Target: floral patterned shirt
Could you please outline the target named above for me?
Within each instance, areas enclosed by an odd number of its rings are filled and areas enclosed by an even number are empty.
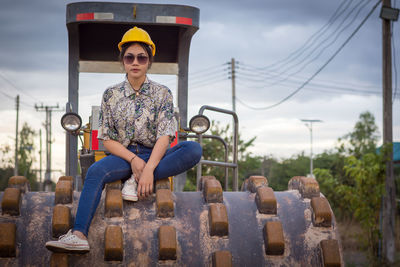
[[[171,91],[165,86],[154,82],[150,80],[146,77],[145,81],[139,90],[138,97],[127,79],[121,83],[110,87],[106,89],[103,95],[99,118],[99,123],[98,138],[104,140],[113,140],[117,141],[126,147],[131,144],[141,144],[148,147],[153,147],[160,136],[170,136],[170,143],[174,138],[177,125],[173,110],[173,99]]]

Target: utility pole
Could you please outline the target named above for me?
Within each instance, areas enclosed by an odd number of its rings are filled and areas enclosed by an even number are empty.
[[[392,119],[392,70],[391,37],[391,21],[398,19],[398,10],[391,8],[391,0],[383,0],[380,16],[382,20],[382,53],[383,91],[383,145],[392,144],[393,140]],[[390,264],[394,263],[395,253],[395,212],[396,208],[395,195],[395,188],[393,166],[393,152],[391,151],[388,159],[386,162],[386,173],[385,194],[383,198],[383,256],[385,261]]]
[[[20,103],[19,95],[17,95],[16,100],[16,134],[15,151],[15,163],[14,172],[14,176],[17,176],[18,174],[18,134],[19,116],[19,101]]]
[[[302,119],[301,120],[303,123],[304,121],[306,126],[307,126],[310,131],[310,176],[314,178],[313,171],[313,139],[312,128],[312,124],[315,122],[322,122],[322,120]]]
[[[236,114],[236,99],[235,82],[236,75],[235,70],[235,61],[233,57],[231,60],[231,71],[232,89],[232,109]]]
[[[51,119],[52,111],[61,111],[63,110],[59,109],[59,105],[53,106],[43,106],[43,103],[39,106],[35,104],[35,109],[38,111],[45,111],[46,113],[46,121],[44,125],[46,130],[46,168],[44,184],[44,188],[46,192],[51,191],[51,142],[52,144],[51,135]]]
[[[39,153],[40,157],[40,162],[39,177],[40,177],[39,188],[40,191],[43,191],[43,187],[42,172],[42,133],[41,129],[39,129],[40,143],[40,149]]]
[[[235,84],[236,74],[235,59],[233,58],[231,58],[230,66],[231,72],[232,90],[232,111],[236,113],[236,93]],[[235,122],[233,118],[232,123],[232,136],[234,136],[235,126]],[[234,149],[232,146],[232,154],[234,154]],[[229,65],[229,62],[228,63]]]

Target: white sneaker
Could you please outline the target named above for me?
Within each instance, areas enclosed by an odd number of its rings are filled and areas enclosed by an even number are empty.
[[[132,201],[136,201],[138,200],[137,189],[137,183],[135,179],[133,173],[132,175],[127,181],[126,180],[122,189],[122,198],[125,200]]]
[[[90,249],[88,241],[80,238],[75,235],[72,233],[72,229],[70,229],[67,234],[60,236],[58,241],[50,241],[46,242],[46,248],[54,252],[75,252],[84,253],[89,252]]]

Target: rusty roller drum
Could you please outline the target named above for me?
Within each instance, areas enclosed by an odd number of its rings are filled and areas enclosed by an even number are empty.
[[[52,253],[45,248],[46,241],[54,239],[52,231],[53,210],[55,206],[55,193],[37,192],[21,192],[20,215],[1,214],[0,219],[0,234],[10,228],[10,224],[16,227],[14,251],[7,255],[10,244],[3,244],[0,240],[0,251],[6,251],[0,258],[0,266],[55,266],[56,259],[60,258],[65,266],[107,266],[111,264],[117,266],[343,266],[342,253],[335,219],[328,204],[328,212],[325,201],[314,201],[314,208],[311,203],[313,197],[323,197],[322,194],[312,193],[310,198],[304,198],[298,189],[303,185],[302,193],[307,195],[307,187],[299,177],[289,185],[289,191],[275,192],[269,188],[265,180],[252,177],[246,180],[244,187],[252,188],[255,193],[249,191],[239,192],[222,192],[218,182],[212,181],[203,183],[203,192],[176,192],[162,193],[166,188],[161,189],[157,200],[156,194],[151,198],[137,202],[123,202],[122,217],[114,216],[110,217],[105,209],[107,189],[103,191],[102,199],[92,222],[89,234],[90,252],[86,254],[66,254]],[[72,203],[63,203],[71,210],[71,217],[75,215],[80,192],[73,192]],[[274,205],[275,200],[276,210],[267,208]],[[0,192],[0,199],[3,200],[4,192]],[[110,190],[116,189],[110,186]]]

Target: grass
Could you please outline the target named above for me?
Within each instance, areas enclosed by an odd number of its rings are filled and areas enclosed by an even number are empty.
[[[360,238],[364,234],[360,226],[356,221],[352,220],[344,220],[342,221],[337,221],[338,228],[341,239],[342,244],[344,261],[346,266],[352,267],[367,266],[375,266],[368,258],[367,251]],[[396,240],[395,238],[396,246],[396,253],[395,258],[396,260],[394,266],[400,266],[400,218],[398,215],[396,218]],[[379,267],[379,264],[375,265]]]

